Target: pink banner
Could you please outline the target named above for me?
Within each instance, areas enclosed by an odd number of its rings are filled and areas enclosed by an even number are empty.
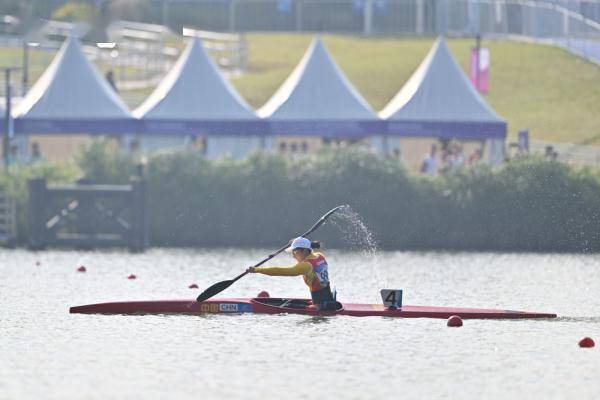
[[[490,56],[489,49],[485,48],[480,48],[479,55],[475,46],[471,50],[470,75],[471,81],[478,91],[484,94],[488,93],[489,85],[489,74]]]

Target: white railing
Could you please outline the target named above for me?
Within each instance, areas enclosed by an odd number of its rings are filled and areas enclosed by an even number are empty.
[[[246,69],[248,61],[248,44],[243,34],[235,33],[222,33],[198,30],[185,27],[183,29],[183,36],[195,36],[201,38],[203,47],[211,53],[221,68],[232,71],[242,71]]]
[[[596,0],[228,0],[216,2],[212,0],[149,0],[157,10],[162,10],[162,24],[192,26],[198,29],[223,32],[250,31],[319,31],[360,33],[368,35],[386,33],[398,34],[427,35],[451,32],[462,35],[468,35],[476,33],[520,33],[531,32],[535,35],[553,34],[560,33],[557,28],[569,31],[569,26],[580,24],[596,29],[600,19],[600,1]]]

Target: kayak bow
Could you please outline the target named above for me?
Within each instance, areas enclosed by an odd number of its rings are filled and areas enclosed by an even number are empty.
[[[546,313],[493,309],[482,309],[466,308],[419,306],[404,305],[398,309],[391,309],[379,304],[366,304],[340,303],[337,311],[319,311],[307,308],[309,301],[302,299],[268,298],[229,298],[227,299],[212,299],[199,303],[195,300],[172,300],[116,302],[102,303],[71,307],[69,313],[90,314],[234,314],[246,313],[269,314],[278,314],[287,313],[317,316],[326,316],[341,315],[362,317],[367,316],[376,316],[406,318],[447,318],[456,315],[464,319],[515,319],[556,318],[556,314]]]

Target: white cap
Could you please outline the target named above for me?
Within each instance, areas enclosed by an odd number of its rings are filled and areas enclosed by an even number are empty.
[[[311,249],[311,241],[303,237],[298,237],[292,241],[292,243],[289,249],[292,251],[295,249],[302,248],[307,249]]]

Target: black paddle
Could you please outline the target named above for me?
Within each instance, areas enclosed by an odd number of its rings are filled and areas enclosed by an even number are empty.
[[[197,302],[202,302],[221,292],[230,286],[235,282],[244,276],[249,273],[247,271],[230,280],[222,281],[212,285],[200,294],[197,298]],[[309,235],[322,225],[330,216],[345,205],[341,205],[334,208],[321,217],[308,231],[300,236],[305,237]],[[270,260],[288,248],[290,245],[289,243],[284,246],[261,261],[253,266],[256,268]]]

